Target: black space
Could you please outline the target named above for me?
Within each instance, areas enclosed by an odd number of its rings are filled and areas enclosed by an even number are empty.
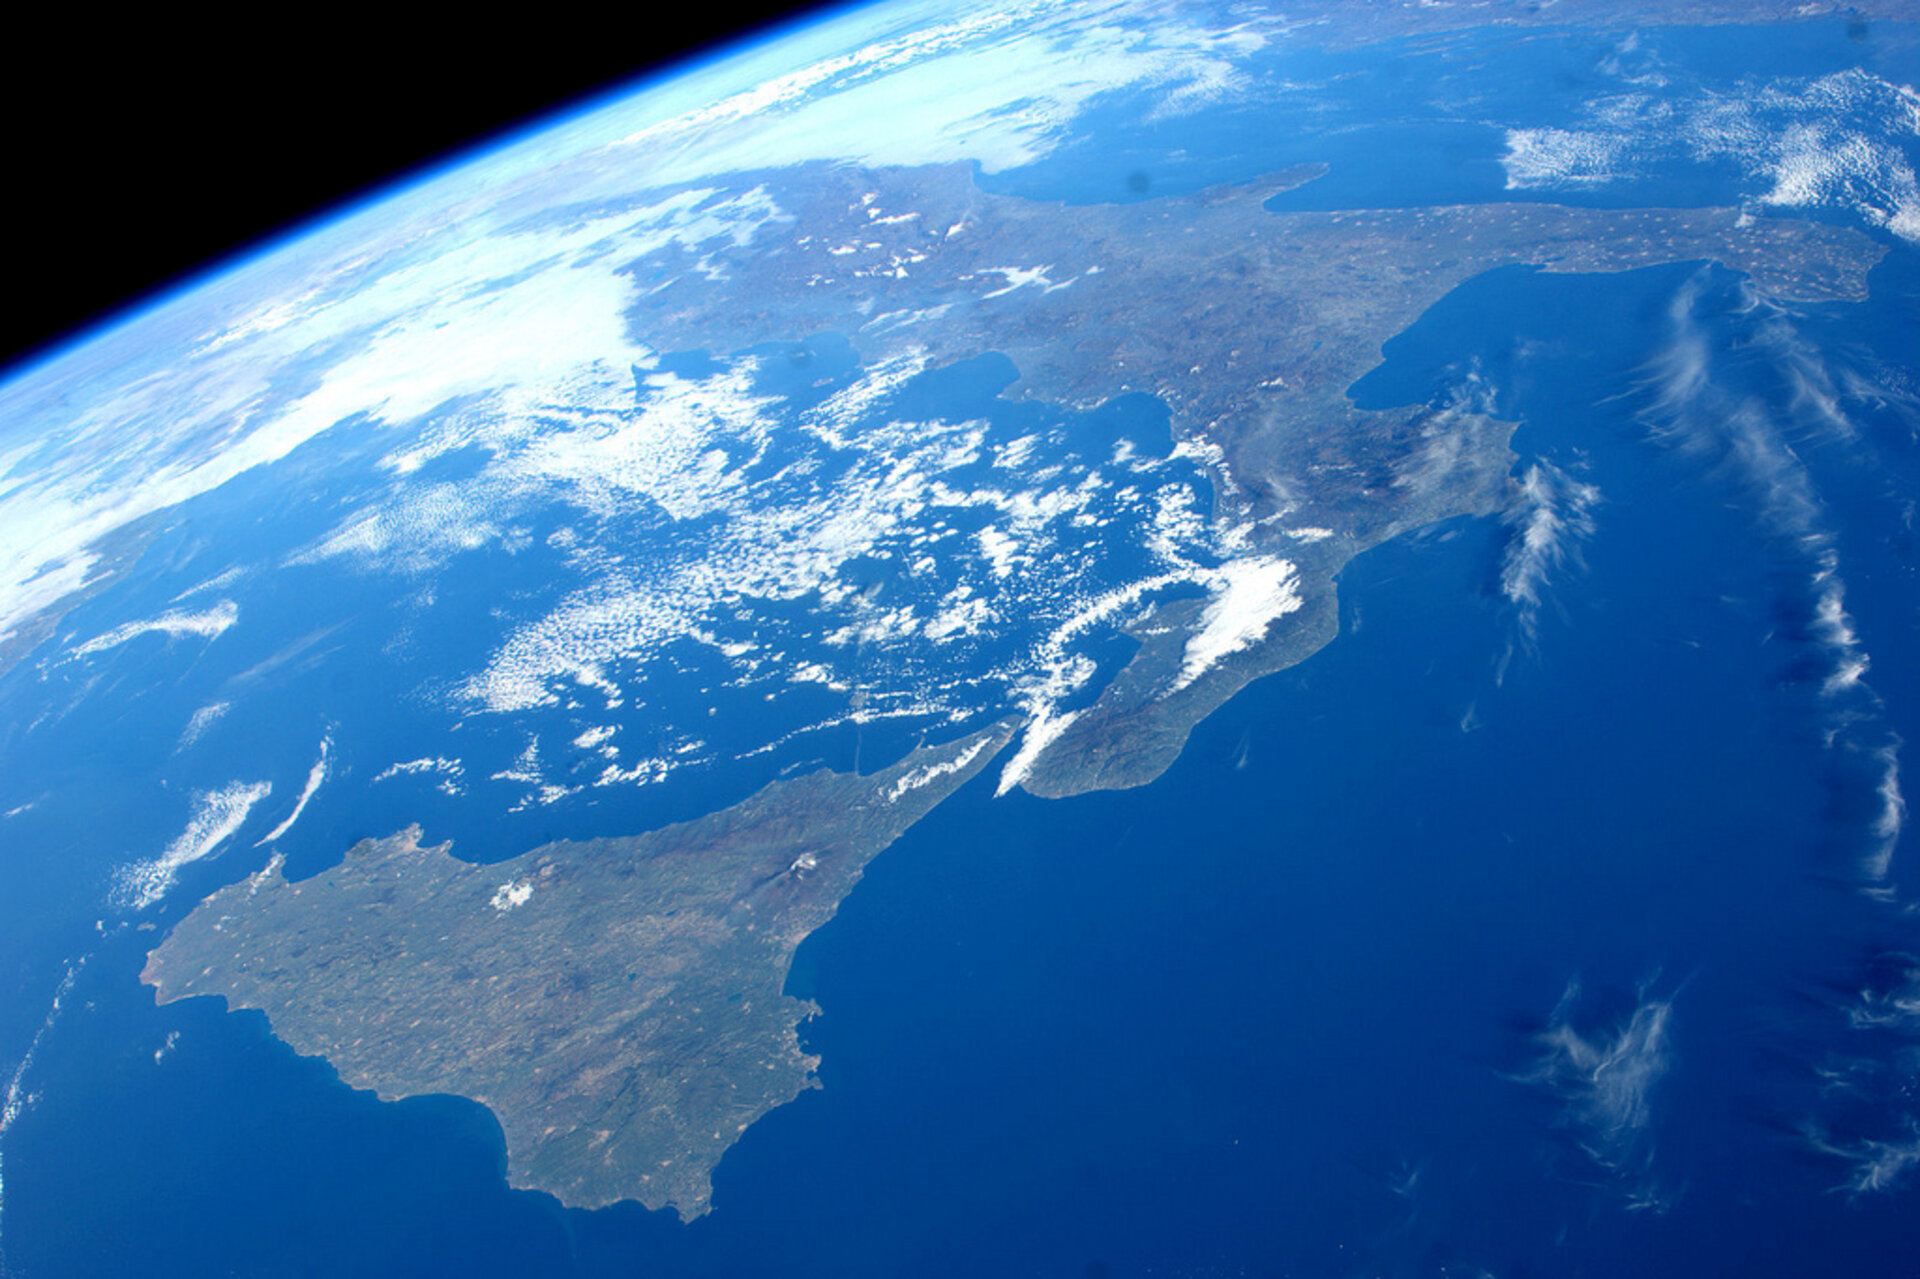
[[[157,12],[129,21],[90,7],[53,20],[33,39],[15,27],[0,69],[0,369],[231,254],[431,161],[658,69],[826,9],[828,5],[787,3],[684,4],[669,14],[652,5],[539,13],[516,5],[514,23],[481,24],[475,11],[442,10],[443,23],[389,29],[395,15],[264,8],[238,25]]]

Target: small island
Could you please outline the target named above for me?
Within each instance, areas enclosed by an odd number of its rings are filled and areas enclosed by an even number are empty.
[[[866,776],[825,771],[773,783],[738,805],[636,837],[552,843],[491,866],[458,861],[443,846],[423,847],[418,827],[357,845],[334,868],[295,883],[279,861],[207,898],[149,956],[143,976],[161,1003],[208,994],[267,1014],[274,1033],[301,1053],[326,1056],[346,1083],[389,1099],[426,1094],[463,1095],[491,1108],[505,1133],[511,1184],[550,1193],[569,1206],[596,1207],[629,1198],[691,1218],[709,1210],[711,1170],[752,1122],[814,1085],[817,1060],[801,1050],[796,1026],[816,1009],[783,990],[796,946],[832,916],[873,856],[984,767],[1011,737],[1011,725],[998,725],[944,745],[918,747],[893,766]]]

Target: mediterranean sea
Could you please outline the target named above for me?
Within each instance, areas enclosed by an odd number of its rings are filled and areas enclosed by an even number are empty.
[[[1556,556],[1526,561],[1526,512],[1423,529],[1363,554],[1341,576],[1341,636],[1305,663],[1255,684],[1198,727],[1177,765],[1143,789],[1045,802],[976,780],[876,860],[835,919],[800,947],[788,989],[822,1009],[802,1030],[823,1085],[756,1123],[717,1168],[713,1213],[690,1224],[628,1204],[588,1214],[505,1188],[499,1128],[478,1104],[440,1097],[383,1104],[272,1039],[263,1017],[196,1000],[159,1009],[135,977],[154,930],[0,940],[21,989],[40,992],[65,956],[90,951],[28,1077],[52,1080],[6,1137],[6,1265],[24,1275],[210,1274],[799,1276],[1512,1275],[1881,1274],[1920,1248],[1910,1197],[1878,1193],[1869,1180],[1920,1128],[1915,1031],[1886,1012],[1910,993],[1910,843],[1879,841],[1888,761],[1920,737],[1920,437],[1903,393],[1864,393],[1920,346],[1920,253],[1895,243],[1862,307],[1791,314],[1756,306],[1728,271],[1698,263],[1599,277],[1496,270],[1435,306],[1351,393],[1364,408],[1442,401],[1468,387],[1514,427],[1515,474],[1558,477]],[[311,873],[353,840],[418,820],[474,857],[681,815],[748,786],[738,775],[640,802],[471,830],[428,789],[319,791],[293,862]],[[350,733],[328,719],[329,688],[295,679],[231,712],[263,718],[195,772],[300,774],[322,736],[379,742],[394,759],[438,751],[399,674]],[[73,822],[61,847],[96,872],[49,866],[27,917],[64,920],[130,850],[163,844],[178,816],[118,829],[73,807],[18,819]],[[1498,131],[1462,124],[1456,150],[1426,148],[1404,202],[1499,198]],[[133,697],[88,729],[90,786],[113,781],[118,735],[143,742],[200,697],[189,674],[164,707]],[[986,177],[992,188],[1092,201],[1119,180],[1110,160],[1066,154],[1054,171]],[[1352,133],[1354,167],[1286,197],[1361,202],[1398,154]],[[1141,156],[1231,152],[1243,123],[1202,118],[1141,144]],[[1822,411],[1810,351],[1846,351],[1844,421]],[[1758,56],[1820,71],[1843,55],[1773,31]],[[1151,433],[1153,405],[1130,400],[1074,428]],[[1726,196],[1697,173],[1635,194],[1685,204]],[[1008,372],[988,360],[941,392],[989,399]],[[1312,157],[1276,142],[1272,160],[1235,175],[1195,160],[1194,187]],[[216,858],[185,874],[173,912],[228,877]],[[263,760],[268,724],[299,724],[297,758]],[[441,588],[479,610],[500,585],[454,575]],[[1126,159],[1163,191],[1187,181],[1178,165]],[[815,752],[843,768],[861,744],[845,734]],[[241,662],[297,671],[303,650]],[[272,587],[249,604],[274,621]],[[260,495],[234,490],[234,519]]]

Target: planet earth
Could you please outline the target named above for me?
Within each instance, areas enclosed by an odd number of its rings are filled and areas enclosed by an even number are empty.
[[[0,1269],[3,1275],[1908,1275],[1920,1261],[1920,903],[1901,769],[1920,725],[1920,17],[1908,2],[1306,0],[1301,5],[884,3],[828,14],[643,81],[301,228],[5,375],[0,417]]]

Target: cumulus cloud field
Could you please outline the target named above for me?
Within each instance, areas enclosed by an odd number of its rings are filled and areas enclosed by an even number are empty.
[[[772,211],[751,202],[702,208],[699,190],[544,231],[523,227],[527,214],[756,166],[835,158],[877,164],[977,159],[991,168],[1027,162],[1048,151],[1097,97],[1120,88],[1150,88],[1175,112],[1196,108],[1236,84],[1236,62],[1266,43],[1256,30],[1135,21],[1137,5],[1111,4],[1097,12],[1034,4],[972,10],[917,26],[918,11],[892,12],[881,25],[855,14],[781,47],[782,67],[759,50],[631,95],[453,168],[204,284],[82,352],[44,365],[0,388],[0,418],[14,426],[0,450],[0,642],[72,597],[102,569],[98,543],[116,531],[279,459],[349,416],[402,425],[459,394],[490,394],[509,412],[574,379],[651,360],[620,323],[629,289],[609,245],[633,254],[667,241],[694,247],[717,236],[745,236]],[[133,344],[165,335],[166,350]]]
[[[1577,192],[1640,178],[1674,165],[1728,165],[1747,175],[1744,197],[1757,208],[1783,212],[1839,208],[1908,241],[1920,241],[1920,180],[1916,180],[1916,156],[1920,156],[1920,91],[1860,68],[1820,77],[1749,81],[1729,88],[1690,88],[1665,82],[1596,97],[1583,105],[1576,127],[1513,126],[1507,130],[1503,162],[1510,191]]]
[[[272,791],[271,782],[235,782],[220,788],[196,793],[192,800],[192,813],[185,828],[157,857],[127,865],[120,874],[116,894],[119,901],[133,910],[144,910],[160,902],[173,887],[181,869],[213,854],[242,827],[255,805]]]

